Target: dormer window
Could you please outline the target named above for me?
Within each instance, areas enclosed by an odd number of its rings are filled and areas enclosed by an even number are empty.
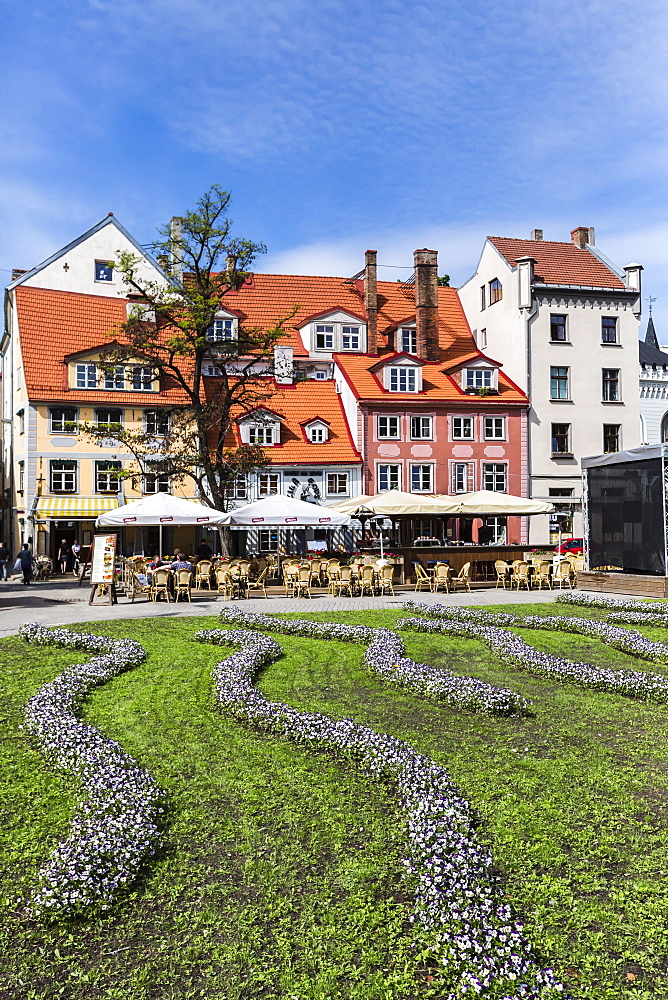
[[[253,445],[265,446],[274,444],[274,429],[273,425],[255,424],[251,424],[248,428],[249,443]]]
[[[154,391],[154,387],[155,373],[153,368],[149,366],[141,366],[137,365],[131,367],[131,377],[132,375],[131,387],[133,391],[137,391],[150,392]]]
[[[360,351],[360,330],[359,326],[343,325],[342,327],[341,344],[342,351],[349,350]]]
[[[415,328],[405,327],[401,327],[400,333],[398,349],[406,353],[413,354],[417,354],[417,332]]]
[[[212,343],[221,343],[230,342],[237,339],[237,321],[234,317],[230,317],[225,315],[220,315],[215,318],[213,323],[207,332],[207,339]]]
[[[280,421],[278,416],[268,411],[259,410],[246,416],[240,423],[240,430],[242,442],[251,445],[266,447],[280,444]]]
[[[404,365],[402,366],[392,367],[388,369],[389,375],[389,384],[387,387],[392,392],[417,392],[418,388],[417,384],[419,371],[412,367]]]
[[[314,420],[305,425],[305,431],[307,439],[312,443],[318,444],[326,442],[329,438],[329,427],[323,420]]]
[[[327,352],[363,352],[366,347],[366,328],[364,324],[355,321],[354,317],[346,314],[342,311],[338,311],[313,322],[310,326],[310,336],[306,329],[301,333],[311,345],[311,350]]]
[[[123,365],[117,365],[112,368],[104,370],[104,388],[107,390],[122,391],[125,389],[125,369]]]
[[[316,324],[316,350],[334,350],[334,324]]]
[[[86,363],[76,365],[76,388],[85,389],[97,389],[97,365]]]
[[[466,390],[471,390],[475,391],[487,389],[494,390],[497,388],[497,373],[496,369],[490,368],[477,368],[472,368],[466,369],[464,373],[464,386]]]

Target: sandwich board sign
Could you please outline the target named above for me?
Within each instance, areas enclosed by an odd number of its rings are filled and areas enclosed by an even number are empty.
[[[91,590],[88,603],[92,604],[96,594],[108,596],[108,604],[117,603],[115,588],[115,568],[117,541],[118,537],[116,533],[109,534],[94,534],[91,558]]]

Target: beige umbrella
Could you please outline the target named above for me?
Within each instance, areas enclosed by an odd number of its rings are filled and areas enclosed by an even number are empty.
[[[424,494],[416,494],[395,490],[389,490],[373,496],[363,495],[331,505],[334,509],[342,512],[354,514],[359,509],[369,513],[391,517],[397,515],[432,516],[447,516],[457,512],[460,497],[439,496]]]
[[[481,490],[446,499],[454,501],[453,509],[448,513],[461,516],[494,515],[523,516],[535,514],[547,514],[554,511],[554,505],[549,502],[529,499],[494,491]]]

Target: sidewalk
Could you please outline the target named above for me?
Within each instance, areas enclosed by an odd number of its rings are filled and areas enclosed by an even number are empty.
[[[0,637],[15,634],[21,625],[29,621],[48,626],[70,626],[85,622],[153,617],[170,617],[215,615],[228,603],[207,591],[194,591],[192,603],[154,603],[139,597],[133,604],[121,593],[118,605],[96,604],[88,607],[89,585],[79,587],[73,577],[63,580],[57,577],[46,583],[34,583],[28,588],[19,583],[0,581]],[[517,605],[553,602],[559,591],[511,591],[498,588],[475,589],[471,592],[443,593],[416,592],[411,588],[396,592],[394,596],[345,598],[333,597],[326,594],[315,596],[311,599],[287,599],[277,589],[266,599],[261,597],[235,603],[249,612],[286,613],[357,611],[387,609],[400,610],[407,600],[414,599],[427,603],[444,603],[454,606]]]

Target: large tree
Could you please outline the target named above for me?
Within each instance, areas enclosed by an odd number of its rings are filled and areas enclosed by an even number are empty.
[[[165,275],[146,281],[145,260],[129,251],[119,254],[114,266],[122,278],[128,298],[135,302],[117,338],[102,352],[101,363],[106,370],[128,361],[148,367],[160,381],[160,387],[178,389],[181,401],[143,430],[125,430],[119,425],[100,427],[85,425],[82,431],[93,440],[112,437],[135,456],[135,465],[123,469],[122,478],[138,479],[147,473],[174,481],[193,480],[204,502],[224,510],[230,483],[236,477],[268,463],[263,448],[254,445],[224,446],[236,414],[255,408],[272,394],[273,349],[292,313],[278,320],[268,329],[239,325],[234,338],[211,342],[216,317],[226,295],[247,281],[254,258],[267,251],[263,244],[232,236],[228,208],[231,195],[214,185],[199,200],[195,210],[173,220],[159,232],[160,239],[151,247]],[[213,378],[203,377],[203,362],[213,362],[220,374]]]

